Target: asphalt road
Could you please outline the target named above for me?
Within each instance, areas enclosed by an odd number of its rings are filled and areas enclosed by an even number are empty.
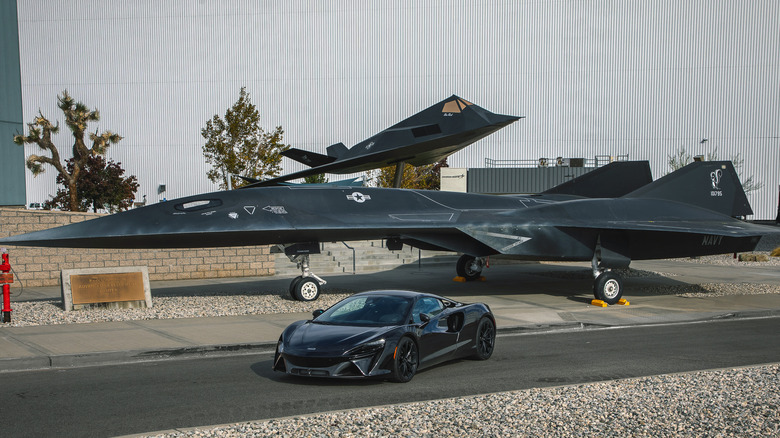
[[[1,374],[0,408],[3,436],[113,436],[175,428],[227,423],[352,408],[493,392],[716,368],[780,362],[780,318],[727,320],[702,323],[514,335],[501,335],[492,359],[484,362],[463,360],[422,371],[409,384],[369,381],[342,381],[294,378],[271,372],[271,354],[264,354],[165,361],[111,366]]]

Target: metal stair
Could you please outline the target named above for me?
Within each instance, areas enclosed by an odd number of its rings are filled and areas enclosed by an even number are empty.
[[[425,266],[440,265],[444,264],[453,266],[453,271],[458,257],[456,253],[448,252],[420,250],[406,246],[400,251],[389,251],[382,240],[372,240],[370,241],[353,241],[345,243],[355,250],[353,260],[353,250],[349,248],[342,242],[325,242],[320,244],[321,254],[310,255],[310,269],[318,275],[373,272],[391,270],[401,265],[418,264]],[[276,276],[293,277],[300,275],[300,270],[283,254],[275,254]]]

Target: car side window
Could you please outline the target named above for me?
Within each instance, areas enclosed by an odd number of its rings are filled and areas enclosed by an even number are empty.
[[[423,313],[430,315],[432,317],[442,312],[444,305],[440,300],[432,297],[421,297],[415,304],[412,314],[413,323],[417,324],[421,324],[420,314]]]

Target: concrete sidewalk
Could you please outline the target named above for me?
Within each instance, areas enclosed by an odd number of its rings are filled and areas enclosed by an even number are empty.
[[[327,277],[329,287],[359,291],[384,288],[420,290],[440,294],[465,302],[481,301],[488,304],[496,315],[499,332],[550,330],[692,321],[731,317],[780,316],[780,294],[681,297],[663,294],[662,290],[690,283],[748,283],[780,285],[780,271],[775,267],[714,266],[670,261],[634,262],[632,268],[670,273],[674,276],[639,276],[625,279],[625,296],[631,306],[596,307],[589,304],[591,281],[588,264],[548,264],[530,263],[494,266],[485,270],[486,282],[458,283],[452,281],[452,268],[406,266],[390,271],[367,274]],[[308,313],[297,313],[191,318],[0,328],[0,372],[120,363],[137,360],[149,360],[217,354],[272,351],[280,333],[290,322],[311,317]],[[290,279],[274,277],[152,282],[152,295],[203,295],[215,290],[240,293],[249,287],[264,290],[284,290]],[[22,299],[31,300],[59,297],[59,288],[28,288]]]

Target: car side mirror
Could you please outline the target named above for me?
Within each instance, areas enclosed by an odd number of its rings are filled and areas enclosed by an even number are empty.
[[[419,317],[423,325],[425,325],[429,323],[431,319],[429,315],[425,313],[421,313],[420,312]]]
[[[324,310],[322,309],[316,309],[318,310],[314,310],[312,314],[315,319],[317,317],[324,313]]]

